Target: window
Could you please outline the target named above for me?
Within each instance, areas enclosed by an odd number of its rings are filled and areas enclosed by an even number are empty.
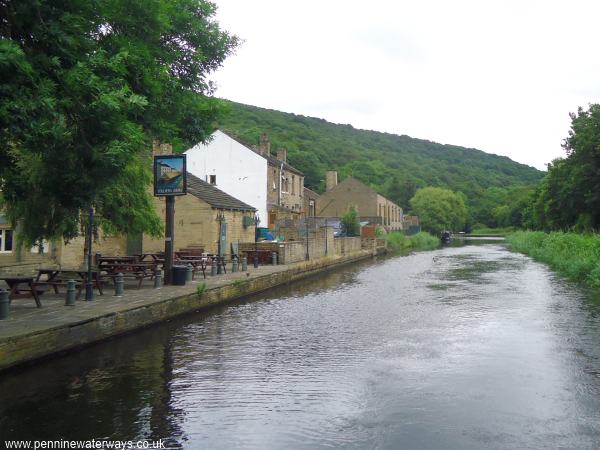
[[[293,174],[292,179],[292,195],[295,195],[295,177]]]
[[[13,230],[7,229],[2,229],[0,232],[0,253],[12,253],[13,247]]]
[[[209,181],[211,185],[216,185],[216,175],[209,175]]]

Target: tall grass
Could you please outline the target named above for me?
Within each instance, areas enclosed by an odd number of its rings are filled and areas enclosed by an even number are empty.
[[[535,259],[546,263],[560,273],[573,280],[581,282],[593,287],[600,287],[600,234],[581,234],[569,232],[551,232],[553,233],[519,231],[505,237],[512,249],[530,255]]]
[[[512,232],[516,231],[515,227],[496,228],[480,227],[474,227],[469,234],[474,235],[483,235],[494,236],[499,235],[497,236],[505,235]]]
[[[407,253],[411,251],[424,250],[431,250],[437,248],[441,245],[440,239],[426,232],[421,232],[412,236],[406,236],[400,232],[394,232],[387,234],[386,238],[388,243],[388,247],[395,253]]]

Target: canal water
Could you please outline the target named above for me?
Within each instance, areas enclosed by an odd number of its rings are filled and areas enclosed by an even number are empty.
[[[0,437],[4,439],[163,439],[172,447],[215,449],[247,448],[266,449],[308,449],[331,448],[429,449],[600,448],[600,301],[524,255],[509,252],[498,242],[454,247],[363,263],[264,294],[240,303],[194,315],[0,377]]]

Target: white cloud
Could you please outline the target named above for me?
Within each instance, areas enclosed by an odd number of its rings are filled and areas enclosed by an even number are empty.
[[[600,102],[600,65],[596,59],[596,21],[600,14],[600,3],[582,0],[562,1],[514,0],[484,2],[472,0],[372,1],[306,0],[299,2],[267,0],[216,0],[219,10],[217,19],[224,28],[242,37],[246,41],[214,76],[219,86],[218,95],[239,102],[313,116],[340,123],[350,123],[356,127],[409,135],[414,137],[477,148],[541,168],[552,159],[564,154],[560,146],[569,129],[569,113],[591,102]]]

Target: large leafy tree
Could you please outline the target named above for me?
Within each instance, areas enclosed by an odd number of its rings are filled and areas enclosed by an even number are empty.
[[[49,2],[36,0],[5,0],[0,3],[0,180],[2,207],[14,223],[20,222],[22,236],[28,241],[62,236],[67,239],[77,235],[80,228],[80,212],[93,205],[105,228],[117,232],[143,232],[160,233],[160,222],[153,210],[147,189],[150,179],[152,141],[172,142],[176,150],[205,139],[209,136],[222,109],[220,102],[211,97],[214,87],[208,77],[236,47],[239,39],[220,29],[214,18],[216,6],[205,0],[61,0]]]
[[[453,192],[447,189],[432,187],[427,187],[417,191],[415,195],[410,201],[411,206],[413,213],[419,217],[419,221],[423,229],[436,234],[444,230],[451,230],[458,231],[464,228],[468,216],[468,212],[462,195]]]
[[[579,108],[577,114],[571,114],[572,123],[570,133],[563,145],[568,157],[562,159],[558,159],[548,166],[548,173],[537,188],[535,198],[529,210],[529,225],[547,230],[576,228],[581,230],[600,229],[600,104],[591,104],[587,110]]]

